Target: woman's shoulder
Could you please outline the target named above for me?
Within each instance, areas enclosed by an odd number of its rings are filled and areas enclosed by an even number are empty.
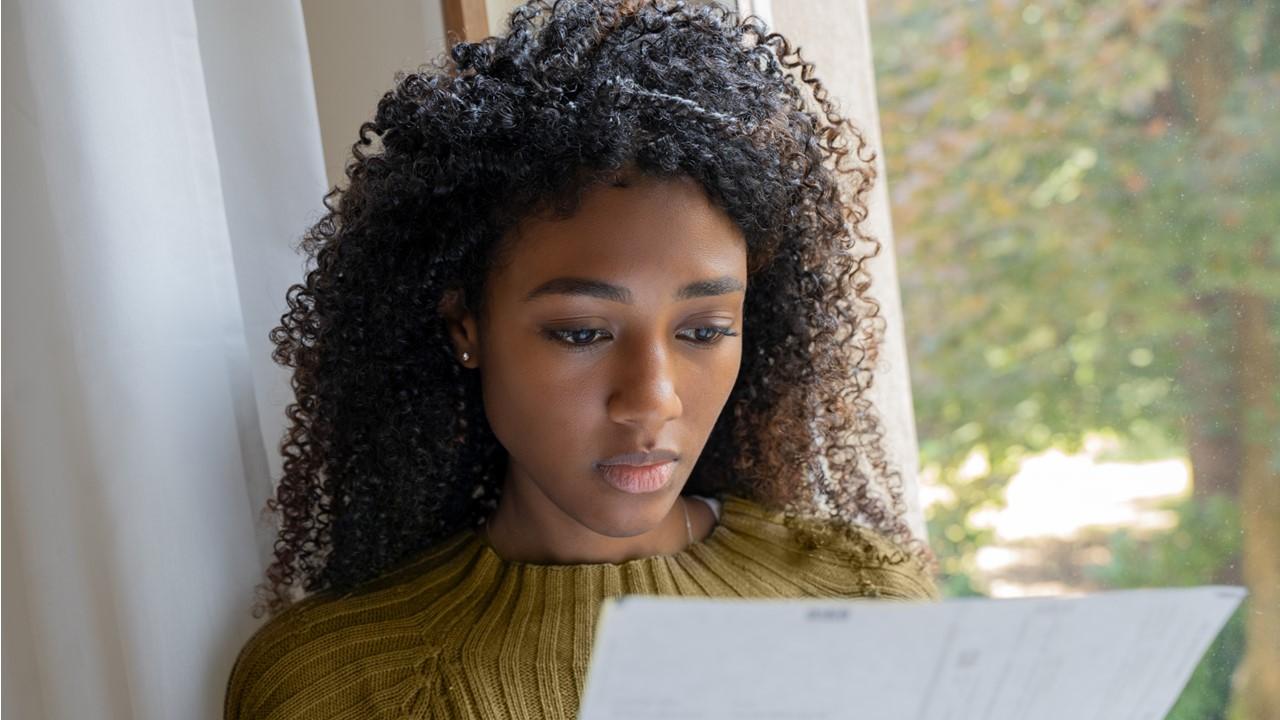
[[[345,604],[328,593],[320,593],[296,602],[270,617],[243,645],[235,661],[227,684],[224,703],[224,718],[231,720],[273,716],[304,688],[313,686],[316,680],[325,676],[332,666],[324,651],[329,645],[342,646],[340,636],[332,644],[327,636],[334,634],[323,620],[340,611]]]
[[[786,511],[738,495],[723,495],[723,522],[740,542],[750,545],[742,550],[790,569],[808,581],[837,595],[848,596],[938,600],[940,595],[928,564],[919,553],[874,529],[837,518],[802,515],[788,518]]]
[[[447,588],[434,581],[469,543],[463,532],[370,581],[346,592],[322,591],[295,602],[268,619],[241,648],[227,683],[224,705],[225,720],[273,717],[282,720],[315,716],[317,706],[325,708],[326,714],[338,714],[355,676],[351,674],[357,664],[360,669],[359,683],[378,683],[384,692],[396,692],[395,686],[423,682],[422,668],[433,660],[434,647],[424,641],[423,617],[429,616],[436,597]]]

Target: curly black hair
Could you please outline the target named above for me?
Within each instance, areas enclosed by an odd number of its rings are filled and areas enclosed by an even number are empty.
[[[843,117],[801,52],[755,17],[742,18],[719,6],[661,0],[532,1],[511,12],[503,35],[460,44],[416,73],[400,73],[353,145],[346,189],[333,188],[324,198],[327,211],[299,243],[314,266],[287,293],[289,309],[271,335],[274,361],[291,368],[296,401],[288,406],[283,477],[266,510],[279,515],[280,527],[257,612],[276,612],[307,592],[350,589],[465,528],[473,527],[495,507],[507,457],[485,420],[478,376],[459,366],[438,305],[452,289],[476,311],[505,234],[522,218],[538,213],[569,217],[586,190],[626,170],[658,178],[691,177],[739,226],[749,246],[741,373],[688,481],[688,491],[708,496],[728,492],[777,508],[817,547],[838,523],[806,524],[801,519],[826,518],[869,526],[932,565],[932,555],[906,524],[901,475],[887,459],[879,417],[867,396],[884,324],[863,263],[882,247],[860,228],[875,175],[874,156],[861,132]]]

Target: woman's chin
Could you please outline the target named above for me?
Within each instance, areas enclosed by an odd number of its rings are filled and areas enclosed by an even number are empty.
[[[589,519],[582,523],[598,534],[619,539],[639,536],[652,531],[660,526],[672,508],[670,496],[666,493],[653,493],[642,495],[631,495],[613,492],[607,501],[596,506]]]

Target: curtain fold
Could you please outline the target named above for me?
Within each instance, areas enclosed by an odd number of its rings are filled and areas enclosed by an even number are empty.
[[[278,444],[290,395],[287,373],[271,363],[268,333],[285,310],[284,290],[302,277],[302,259],[291,249],[307,225],[323,212],[324,170],[301,10],[297,3],[27,0],[5,0],[3,7],[3,413],[4,714],[17,718],[218,718],[225,681],[236,652],[257,624],[248,611],[270,549],[272,529],[258,515],[279,470]]]

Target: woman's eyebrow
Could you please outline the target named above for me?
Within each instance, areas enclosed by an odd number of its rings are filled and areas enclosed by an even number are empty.
[[[545,282],[528,293],[525,297],[526,302],[547,295],[577,295],[593,297],[625,304],[633,304],[633,296],[630,290],[624,287],[594,279],[570,277],[562,277]],[[745,290],[744,284],[734,276],[725,276],[692,282],[678,290],[674,299],[679,301],[702,297],[716,296]]]

